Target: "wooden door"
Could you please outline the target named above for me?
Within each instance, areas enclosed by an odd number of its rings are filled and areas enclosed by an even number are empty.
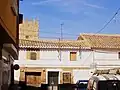
[[[39,72],[26,72],[25,75],[25,79],[27,87],[28,86],[40,87],[41,83],[41,73]]]

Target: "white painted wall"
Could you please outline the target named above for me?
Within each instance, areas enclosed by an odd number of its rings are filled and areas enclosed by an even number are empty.
[[[24,50],[19,50],[19,60],[26,60],[26,51]]]
[[[59,56],[59,54],[57,50],[41,50],[40,53],[40,59],[35,61],[38,62],[45,62],[50,63],[52,62],[50,61],[54,61],[52,63],[57,62],[62,62],[66,63],[67,64],[74,63],[74,65],[79,63],[79,65],[90,65],[90,63],[91,63],[95,60],[111,60],[118,61],[118,60],[120,61],[118,57],[118,51],[113,51],[97,50],[92,51],[88,50],[85,50],[81,51],[81,57],[80,59],[79,52],[80,51],[72,50],[67,50],[61,51],[61,61],[60,61]],[[19,61],[21,60],[25,61],[26,59],[26,51],[24,50],[20,50],[19,53]],[[74,51],[77,52],[77,60],[75,61],[70,61],[70,52],[73,52],[71,51],[75,52]]]
[[[118,56],[118,51],[111,51],[99,50],[95,50],[94,55],[94,59],[109,59],[109,60],[113,59],[116,60],[114,59],[119,59]]]
[[[80,69],[77,69],[73,70],[73,77],[74,75],[73,79],[75,84],[78,80],[89,80],[89,77],[93,76],[92,75],[91,71],[93,70],[88,69],[78,70]]]
[[[40,53],[40,59],[35,61],[31,60],[27,60],[26,62],[26,51],[20,50],[19,53],[19,61],[18,61],[19,63],[27,65],[28,64],[30,65],[31,63],[31,66],[37,66],[35,65],[44,66],[74,66],[78,67],[85,66],[90,66],[91,62],[92,64],[93,58],[93,52],[88,50],[81,51],[81,55],[80,57],[79,50],[75,51],[77,50],[65,50],[61,51],[61,61],[59,57],[60,55],[60,53],[56,50],[49,51],[45,50],[41,50]],[[75,61],[70,61],[70,52],[77,52],[77,60]]]
[[[49,50],[44,50],[40,51],[40,60],[50,60],[48,61],[53,60],[58,60],[58,54],[59,56],[58,51],[53,50],[49,51],[51,50],[47,51]]]
[[[111,50],[112,51],[108,50],[95,50],[94,53],[94,60],[93,60],[97,65],[98,68],[102,69],[111,68],[115,68],[120,66],[120,59],[118,58],[119,56],[118,55],[118,51],[113,50],[115,51]]]
[[[40,52],[40,59],[38,60],[26,60],[26,51],[20,50],[19,53],[19,60],[14,62],[20,64],[20,66],[33,67],[50,67],[54,68],[59,67],[79,67],[79,68],[83,67],[87,67],[89,68],[92,63],[96,63],[97,64],[97,68],[100,69],[104,69],[118,67],[120,66],[120,60],[118,58],[118,51],[114,51],[100,50],[93,50],[95,51],[85,50],[81,51],[81,59],[79,55],[79,49],[78,51],[74,50],[65,50],[61,51],[61,60],[60,62],[59,55],[59,54],[57,50],[51,50],[53,51],[48,50],[50,51],[42,50]],[[81,69],[82,70],[78,69],[74,69],[76,70],[73,70],[74,80],[75,83],[78,80],[88,80],[89,78],[92,74],[90,68],[89,70]],[[77,60],[75,61],[70,61],[70,52],[72,51],[76,51],[77,53]],[[18,74],[15,74],[15,78],[17,81],[19,77],[16,76],[18,76],[19,72],[15,72],[18,73]],[[107,66],[104,66],[105,65]]]

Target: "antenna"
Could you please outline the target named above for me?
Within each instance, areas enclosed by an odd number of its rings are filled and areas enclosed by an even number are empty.
[[[61,23],[61,40],[63,40],[63,27],[64,23]]]

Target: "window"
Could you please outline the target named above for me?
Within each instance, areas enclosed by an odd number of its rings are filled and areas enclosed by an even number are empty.
[[[77,52],[70,52],[70,61],[76,61],[76,56]]]
[[[39,60],[40,58],[40,51],[34,51],[26,50],[26,60]]]
[[[71,83],[71,73],[69,72],[64,72],[63,75],[63,81],[64,85],[66,83]]]
[[[32,60],[36,60],[37,58],[37,53],[33,52],[31,52],[30,55],[30,59]]]
[[[120,52],[118,52],[118,59],[120,59]]]
[[[24,37],[27,39],[30,37],[27,35]]]

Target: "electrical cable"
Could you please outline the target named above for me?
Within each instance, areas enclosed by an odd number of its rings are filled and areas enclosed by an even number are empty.
[[[120,10],[120,8],[119,8],[109,21],[99,30],[95,33],[99,33],[104,30],[115,17],[118,13]]]

